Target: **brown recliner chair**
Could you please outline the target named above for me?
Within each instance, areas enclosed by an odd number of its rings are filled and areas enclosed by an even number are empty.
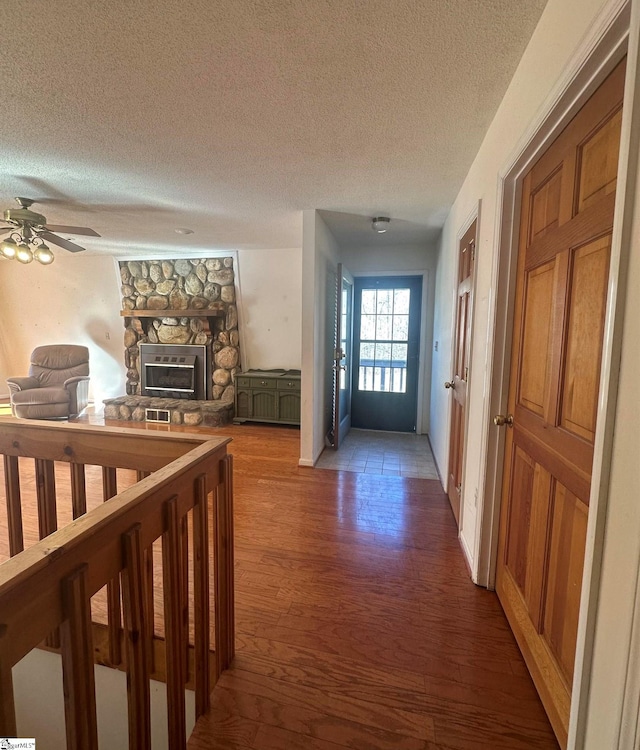
[[[31,352],[29,377],[13,377],[8,379],[13,414],[17,417],[35,419],[53,419],[77,416],[88,404],[89,376],[89,351],[87,347],[76,345],[50,345],[38,347]]]

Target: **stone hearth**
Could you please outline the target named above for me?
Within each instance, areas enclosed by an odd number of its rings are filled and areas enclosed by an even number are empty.
[[[137,395],[129,395],[104,400],[105,407],[104,414],[105,419],[112,420],[141,422],[145,421],[146,409],[166,410],[170,412],[170,424],[179,425],[217,427],[231,423],[234,413],[234,402],[222,401],[205,401],[178,399],[156,398]]]

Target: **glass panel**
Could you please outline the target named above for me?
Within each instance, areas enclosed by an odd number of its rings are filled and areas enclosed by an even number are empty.
[[[363,290],[362,292],[361,309],[362,314],[375,314],[376,310],[376,290]]]
[[[387,368],[375,367],[374,370],[374,390],[380,392],[385,392],[389,391],[389,377],[388,375],[389,371]]]
[[[392,315],[378,315],[376,322],[376,333],[375,338],[378,340],[390,340],[392,336]]]
[[[378,290],[377,295],[377,307],[376,311],[378,315],[390,314],[394,311],[392,310],[393,290]]]
[[[393,315],[393,340],[398,341],[408,341],[408,333],[409,315]]]
[[[361,320],[361,325],[360,338],[363,340],[376,340],[376,315],[362,315]]]
[[[394,307],[393,312],[396,314],[409,314],[410,296],[410,289],[394,289]]]
[[[395,342],[392,346],[392,358],[394,367],[406,367],[407,361],[407,352],[408,348],[406,344],[395,344]]]
[[[375,365],[381,367],[391,367],[391,353],[392,345],[388,343],[379,343],[375,345]]]
[[[374,391],[374,368],[361,366],[359,369],[359,390],[370,391]]]
[[[373,365],[375,357],[375,344],[371,343],[362,343],[360,349],[360,365]]]
[[[408,348],[407,343],[395,343],[408,341],[410,289],[362,290],[360,338],[359,386],[361,390],[402,393],[406,392],[406,380]]]

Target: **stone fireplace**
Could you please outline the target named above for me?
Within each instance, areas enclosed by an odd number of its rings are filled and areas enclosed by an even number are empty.
[[[210,358],[208,381],[204,387],[203,399],[233,403],[235,375],[240,365],[240,349],[236,295],[234,261],[232,257],[219,258],[136,261],[119,262],[122,285],[122,314],[125,324],[124,336],[127,395],[151,395],[148,391],[142,392],[141,344],[152,344],[154,348],[166,346],[204,347]]]
[[[105,400],[105,418],[129,421],[159,421],[180,425],[217,427],[229,423],[234,417],[235,377],[240,365],[240,349],[234,264],[232,256],[219,258],[136,261],[120,261],[119,266],[122,285],[122,316],[124,320],[124,361],[126,369],[126,395]],[[148,352],[156,357],[153,372],[145,371]],[[182,361],[170,362],[175,356]],[[175,346],[181,354],[175,355]]]

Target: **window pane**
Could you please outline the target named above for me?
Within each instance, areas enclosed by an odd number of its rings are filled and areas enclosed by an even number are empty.
[[[387,392],[390,388],[389,377],[388,375],[389,371],[387,368],[375,367],[374,372],[374,390],[380,392],[380,391]]]
[[[382,314],[390,314],[393,312],[392,307],[392,290],[378,290],[377,295],[377,307],[376,311],[379,315]]]
[[[363,290],[362,292],[361,309],[362,314],[375,314],[376,310],[376,290]]]
[[[379,367],[391,367],[391,353],[392,345],[387,343],[380,344],[379,343],[375,345],[375,364]]]
[[[361,315],[361,325],[360,338],[364,340],[375,340],[376,336],[376,315]]]
[[[406,367],[407,361],[407,344],[395,344],[395,342],[392,346],[392,359],[394,367]]]
[[[374,384],[373,367],[362,367],[362,365],[359,369],[359,390],[372,391],[374,388]]]
[[[410,294],[410,289],[396,289],[394,292],[394,308],[393,312],[397,314],[409,314]]]
[[[393,340],[398,341],[408,341],[408,331],[409,315],[393,315]]]
[[[376,340],[388,340],[392,338],[392,315],[378,315],[376,325]]]
[[[375,344],[371,343],[362,343],[360,347],[360,365],[373,365],[375,357]]]

